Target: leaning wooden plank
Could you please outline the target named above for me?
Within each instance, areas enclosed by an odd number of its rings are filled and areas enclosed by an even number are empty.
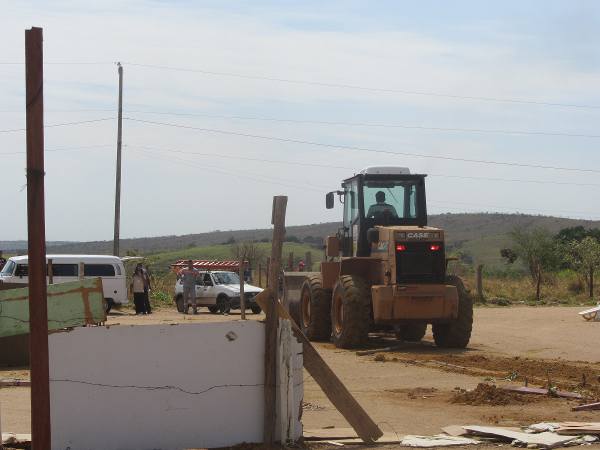
[[[278,300],[277,302],[277,312],[279,317],[290,319],[292,326],[292,330],[297,339],[303,344],[303,358],[304,366],[320,387],[328,398],[354,429],[360,438],[367,443],[377,441],[383,434],[377,424],[373,421],[331,369],[325,362]],[[256,301],[264,310],[273,293],[267,288],[256,297]]]
[[[95,324],[106,320],[106,314],[103,302],[103,295],[102,282],[100,278],[95,278],[60,284],[49,285],[47,291],[48,313],[48,329],[51,331],[89,324]],[[25,334],[29,334],[29,309],[28,288],[0,291],[0,337],[5,337]]]
[[[566,398],[578,399],[582,399],[584,397],[582,395],[574,392],[558,391],[550,391],[545,388],[537,388],[522,386],[501,386],[501,389],[524,394],[548,395]]]
[[[574,411],[593,410],[600,410],[600,402],[594,402],[596,403],[592,403],[576,406],[571,409]]]

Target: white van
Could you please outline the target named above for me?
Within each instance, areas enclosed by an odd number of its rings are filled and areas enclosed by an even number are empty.
[[[46,255],[47,260],[52,258],[53,276],[53,284],[74,281],[79,278],[79,266],[83,262],[84,272],[84,278],[93,278],[100,277],[102,280],[104,296],[108,312],[116,304],[128,304],[125,268],[121,259],[115,256],[97,255]],[[28,255],[10,257],[0,273],[0,283],[7,283],[28,284]]]

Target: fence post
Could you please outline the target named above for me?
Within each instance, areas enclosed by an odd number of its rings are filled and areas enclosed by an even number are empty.
[[[83,280],[84,278],[85,268],[85,264],[84,262],[80,262],[79,265],[79,272],[78,276],[79,280]]]
[[[307,271],[312,272],[312,252],[308,251],[305,255],[305,266]]]
[[[266,287],[268,288],[270,285],[270,276],[269,272],[271,264],[271,258],[269,257],[267,257],[267,263],[265,271],[266,279]]]
[[[478,264],[476,270],[476,288],[478,300],[479,302],[483,302],[484,300],[483,290],[482,273],[483,266],[482,264]]]
[[[240,291],[239,293],[240,297],[240,301],[241,319],[246,320],[245,310],[246,308],[245,298],[244,291],[244,278],[245,266],[243,258],[239,262],[239,269],[240,287]]]
[[[262,288],[262,266],[259,262],[258,267],[258,286]]]
[[[290,252],[288,258],[288,270],[290,271],[294,271],[294,257],[293,252]]]
[[[49,258],[47,264],[47,268],[48,284],[53,284],[53,262],[52,258]]]
[[[265,384],[264,389],[265,397],[264,420],[264,443],[271,446],[274,441],[276,422],[276,386],[277,358],[277,349],[279,277],[281,265],[283,241],[285,234],[285,218],[287,202],[287,196],[275,196],[273,200],[272,223],[274,225],[271,256],[269,270],[269,277],[271,288],[266,310],[265,363]]]

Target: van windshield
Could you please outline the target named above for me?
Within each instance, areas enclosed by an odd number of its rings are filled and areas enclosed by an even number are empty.
[[[12,260],[8,260],[0,272],[0,275],[6,275],[4,276],[12,275],[14,268],[16,264]]]

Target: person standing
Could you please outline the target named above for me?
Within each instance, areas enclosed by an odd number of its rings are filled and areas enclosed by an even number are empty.
[[[183,289],[183,313],[188,314],[191,305],[193,309],[193,314],[197,314],[196,285],[196,281],[198,273],[193,267],[193,263],[192,260],[188,260],[186,268],[179,272],[182,279]]]
[[[3,267],[4,267],[6,263],[6,259],[3,257],[3,253],[1,249],[0,251],[0,271],[1,271]]]
[[[144,314],[146,313],[146,300],[145,278],[141,264],[138,264],[132,277],[131,286],[131,290],[133,293],[135,310],[137,315]]]
[[[144,298],[145,305],[145,309],[147,314],[152,314],[152,309],[150,303],[149,296],[149,292],[151,289],[151,285],[150,274],[147,268],[148,267],[146,267],[142,265],[142,272],[144,276],[144,282],[145,300]]]

